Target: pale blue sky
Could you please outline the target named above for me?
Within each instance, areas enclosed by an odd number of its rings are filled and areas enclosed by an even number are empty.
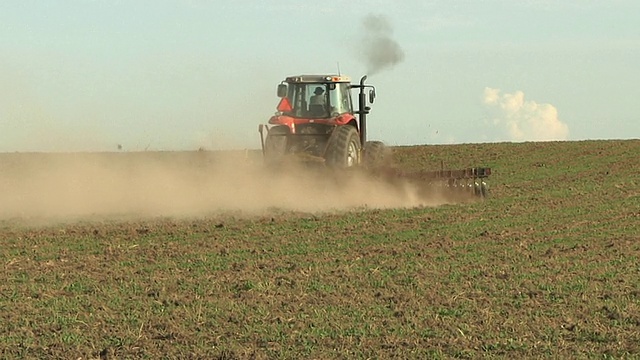
[[[338,61],[342,72],[357,79],[368,70],[362,60],[363,18],[369,14],[384,15],[393,28],[392,37],[404,51],[404,60],[388,70],[370,76],[369,83],[376,85],[378,96],[369,118],[369,136],[393,145],[572,139],[640,138],[640,0],[503,1],[499,0],[455,1],[331,0],[314,2],[286,0],[261,1],[201,0],[167,1],[45,1],[7,0],[0,2],[0,151],[35,151],[114,150],[121,143],[125,150],[176,150],[200,148],[259,148],[257,125],[272,116],[276,105],[275,86],[287,75],[336,72]]]

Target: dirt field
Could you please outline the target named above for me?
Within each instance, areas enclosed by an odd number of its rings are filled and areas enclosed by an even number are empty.
[[[395,164],[404,169],[439,168],[442,160],[450,168],[489,166],[495,170],[490,180],[491,196],[487,201],[457,203],[438,193],[425,196],[410,185],[392,186],[359,176],[337,179],[310,172],[274,179],[256,166],[253,154],[167,153],[69,154],[0,154],[0,263],[4,280],[0,284],[0,358],[34,358],[113,359],[120,358],[281,359],[376,358],[632,358],[640,352],[640,140],[402,147],[394,149]]]

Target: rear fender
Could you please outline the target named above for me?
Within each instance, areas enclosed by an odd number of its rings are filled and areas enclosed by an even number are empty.
[[[278,125],[267,128],[267,131],[268,135],[275,136],[285,136],[291,134],[291,129],[286,125]]]
[[[357,130],[357,122],[355,116],[351,114],[348,113],[337,116],[335,119],[335,124],[338,125],[347,125],[347,124],[351,125],[353,124],[356,128]]]

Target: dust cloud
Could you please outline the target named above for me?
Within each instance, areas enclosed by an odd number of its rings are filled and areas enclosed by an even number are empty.
[[[372,75],[393,67],[404,59],[404,52],[400,46],[393,38],[393,29],[389,21],[383,15],[369,15],[362,20],[364,35],[361,52],[362,59],[367,66],[367,74]]]
[[[399,208],[440,205],[447,201],[434,197],[426,198],[416,187],[404,182],[383,182],[360,173],[334,173],[316,168],[296,166],[275,170],[264,167],[258,156],[243,152],[202,152],[77,153],[26,153],[0,154],[0,220],[15,219],[57,219],[64,220],[116,216],[120,218],[135,219],[157,216],[186,217],[201,216],[223,212],[239,212],[243,214],[263,214],[274,209],[317,213],[343,211],[360,208]]]

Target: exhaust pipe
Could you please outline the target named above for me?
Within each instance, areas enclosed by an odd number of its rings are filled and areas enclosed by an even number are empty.
[[[366,133],[366,117],[370,109],[366,105],[366,101],[365,86],[364,84],[367,78],[367,75],[364,75],[360,80],[360,87],[359,85],[360,90],[358,98],[358,110],[357,112],[359,116],[359,120],[360,136],[361,145],[364,146],[367,138]]]

